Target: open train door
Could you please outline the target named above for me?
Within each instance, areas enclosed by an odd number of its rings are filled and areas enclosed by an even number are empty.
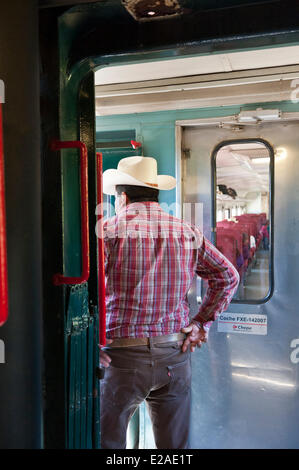
[[[98,236],[102,213],[99,209],[99,203],[104,201],[107,210],[103,211],[105,216],[113,215],[113,198],[103,198],[101,186],[101,172],[109,168],[116,168],[119,160],[127,156],[140,154],[142,150],[141,143],[135,140],[135,134],[130,135],[124,140],[123,136],[108,135],[104,132],[95,133],[95,119],[94,72],[90,71],[82,80],[79,87],[77,106],[79,127],[76,141],[57,141],[51,144],[52,150],[61,150],[62,213],[63,217],[63,267],[64,275],[54,275],[54,284],[63,286],[64,296],[64,327],[65,433],[66,447],[71,449],[100,447],[100,425],[99,421],[100,395],[99,344],[105,344],[105,313],[103,263],[104,263],[102,239]],[[133,447],[139,447],[139,413],[137,412],[131,422],[128,434]],[[62,128],[61,135],[67,135],[68,129]]]
[[[95,231],[90,229],[95,226],[96,190],[96,165],[94,135],[93,73],[92,72],[82,81],[77,102],[79,128],[77,134],[70,138],[66,137],[67,131],[61,127],[59,132],[63,139],[50,141],[50,150],[59,152],[59,164],[56,172],[61,184],[60,212],[61,236],[60,242],[62,263],[58,274],[53,273],[52,283],[63,297],[63,315],[59,320],[59,345],[63,350],[64,363],[58,368],[60,380],[60,390],[62,402],[58,411],[59,419],[64,416],[64,424],[60,432],[59,445],[71,449],[99,448],[99,422],[98,417],[99,389],[96,374],[99,358],[99,327],[97,285],[97,257]],[[51,440],[50,431],[55,421],[51,417],[49,422],[46,418],[46,437]],[[46,390],[49,395],[49,371],[46,377]],[[58,157],[52,154],[53,159]]]

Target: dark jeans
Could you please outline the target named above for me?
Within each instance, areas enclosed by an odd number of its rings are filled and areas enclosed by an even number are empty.
[[[151,417],[156,445],[158,449],[188,449],[188,438],[190,414],[191,364],[190,352],[182,353],[181,348],[181,342],[154,345],[151,340],[150,346],[140,346],[117,348],[105,348],[105,352],[109,354],[112,360],[111,365],[106,369],[105,376],[100,385],[101,389],[101,447],[105,449],[126,449],[126,435],[128,422],[139,405],[145,400]]]

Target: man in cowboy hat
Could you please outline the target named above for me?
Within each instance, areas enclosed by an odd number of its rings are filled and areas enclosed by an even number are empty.
[[[103,175],[103,187],[104,193],[116,196],[116,215],[104,223],[106,291],[106,313],[107,347],[101,349],[101,363],[107,370],[101,385],[101,447],[113,449],[126,448],[126,433],[129,420],[141,402],[146,401],[151,419],[157,448],[174,449],[188,449],[191,376],[190,353],[207,341],[208,324],[227,307],[238,285],[239,276],[232,264],[203,236],[199,229],[164,212],[158,202],[158,190],[169,190],[175,187],[177,181],[171,176],[157,174],[157,161],[151,157],[134,156],[122,159],[116,168],[105,171]],[[196,273],[208,281],[208,289],[197,315],[190,322],[187,294]]]

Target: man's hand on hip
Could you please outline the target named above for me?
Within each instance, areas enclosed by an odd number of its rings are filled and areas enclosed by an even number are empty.
[[[203,327],[199,327],[193,323],[192,322],[187,326],[180,331],[187,334],[187,336],[183,343],[182,348],[182,352],[186,352],[190,344],[190,348],[191,352],[195,352],[194,351],[197,345],[197,347],[201,347],[202,343],[208,342],[207,341],[208,337],[208,333]]]
[[[100,345],[99,344],[100,352],[100,365],[104,366],[106,368],[110,366],[111,359],[108,354],[103,351],[102,348],[104,346]],[[106,342],[106,344],[110,344],[114,341],[111,339],[107,339]]]

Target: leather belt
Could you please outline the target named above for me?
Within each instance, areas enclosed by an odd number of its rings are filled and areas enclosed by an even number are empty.
[[[106,346],[108,348],[128,347],[132,346],[149,345],[150,343],[155,344],[171,342],[175,342],[180,340],[184,340],[186,336],[184,333],[176,333],[172,334],[152,337],[148,338],[149,337],[143,338],[118,338],[114,339],[112,343]]]

